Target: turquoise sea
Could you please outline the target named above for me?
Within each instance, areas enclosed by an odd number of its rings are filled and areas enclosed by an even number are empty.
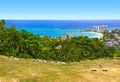
[[[109,30],[117,28],[120,28],[120,20],[7,20],[6,26],[9,27],[12,25],[15,25],[18,30],[22,30],[23,29],[29,31],[27,32],[31,32],[35,34],[39,34],[41,37],[45,35],[46,35],[53,38],[61,36],[66,36],[68,34],[72,34],[74,36],[88,36],[90,38],[95,38],[100,36],[100,34],[94,33],[84,32],[80,32],[80,30],[88,30],[92,28],[93,26],[100,25],[108,25],[109,29],[108,27]]]

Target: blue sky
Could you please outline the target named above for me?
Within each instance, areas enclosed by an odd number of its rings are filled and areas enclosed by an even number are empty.
[[[120,0],[0,0],[0,19],[36,19],[41,20],[39,19],[50,20],[74,20],[91,19],[120,19]]]

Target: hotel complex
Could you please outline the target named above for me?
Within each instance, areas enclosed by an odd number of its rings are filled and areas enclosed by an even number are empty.
[[[104,32],[108,31],[108,26],[106,25],[102,25],[98,26],[93,26],[93,29],[90,31],[95,32],[101,32],[99,33]]]

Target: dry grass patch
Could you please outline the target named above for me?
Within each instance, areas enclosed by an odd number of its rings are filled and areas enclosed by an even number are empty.
[[[15,61],[17,60],[11,60],[11,59],[0,56],[0,82],[120,82],[120,60],[114,59],[110,59],[106,60],[102,59],[94,60],[88,60],[74,63],[62,65],[58,64],[52,64],[48,62],[38,62],[34,61],[31,59],[22,59]],[[108,71],[102,71],[102,67],[106,68],[108,68]],[[97,71],[91,71],[91,68],[97,68]],[[103,67],[98,66],[101,64],[102,66]]]

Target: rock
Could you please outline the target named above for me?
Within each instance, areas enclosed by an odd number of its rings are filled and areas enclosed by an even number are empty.
[[[97,68],[91,68],[91,71],[97,71]]]
[[[40,76],[37,74],[33,73],[32,75],[33,77],[36,76]]]
[[[64,62],[62,62],[60,63],[65,65],[67,63]]]
[[[102,68],[102,71],[108,71],[108,68]]]
[[[46,63],[48,61],[44,60],[42,61]]]
[[[49,63],[54,64],[56,63],[52,61],[52,62]]]

